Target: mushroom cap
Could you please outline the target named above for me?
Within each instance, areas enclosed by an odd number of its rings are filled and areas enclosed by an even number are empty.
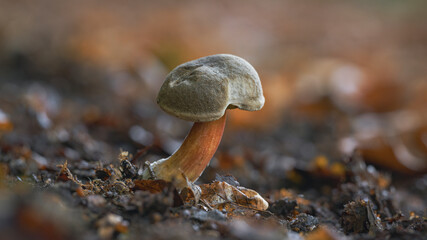
[[[228,54],[218,54],[200,58],[180,65],[171,71],[168,75],[160,90],[157,98],[157,102],[164,111],[179,118],[189,121],[196,122],[204,122],[217,120],[223,116],[226,109],[235,108],[250,111],[255,111],[262,108],[265,101],[260,80],[256,70],[245,60],[239,57]]]

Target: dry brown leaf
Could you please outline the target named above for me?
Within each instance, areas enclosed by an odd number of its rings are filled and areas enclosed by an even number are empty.
[[[226,203],[234,203],[241,206],[254,209],[263,211],[267,209],[268,205],[267,201],[262,198],[256,191],[242,187],[236,187],[224,182],[216,181],[210,184],[204,184],[200,186],[202,194],[201,195],[201,200],[213,207],[218,207]]]
[[[163,191],[166,188],[171,186],[171,183],[163,180],[134,180],[135,187],[134,185],[133,189],[134,191],[137,190],[148,191],[151,193],[159,193]]]
[[[366,161],[386,167],[394,170],[400,172],[409,174],[426,172],[427,170],[426,164],[423,159],[419,158],[411,153],[405,145],[400,142],[394,142],[392,146],[387,140],[389,139],[380,136],[367,141],[363,142],[358,146],[358,150],[362,156]]]
[[[68,168],[68,162],[66,161],[65,160],[64,164],[59,165],[56,167],[61,167],[61,169],[59,175],[57,176],[57,180],[65,182],[74,179],[72,174],[70,170]]]

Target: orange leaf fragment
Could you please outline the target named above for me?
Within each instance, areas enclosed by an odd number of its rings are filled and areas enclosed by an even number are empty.
[[[158,193],[162,192],[165,188],[167,188],[171,186],[171,183],[163,180],[134,180],[135,187],[134,185],[133,190],[149,191],[151,193]]]

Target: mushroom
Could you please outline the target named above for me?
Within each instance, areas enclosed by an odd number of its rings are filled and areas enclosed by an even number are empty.
[[[169,73],[158,94],[157,101],[162,110],[172,115],[185,120],[194,122],[193,127],[178,150],[170,157],[151,163],[143,172],[143,179],[152,178],[174,181],[179,188],[187,186],[187,181],[192,183],[196,181],[209,163],[217,149],[222,137],[226,120],[226,110],[237,108],[249,111],[255,111],[261,109],[265,101],[259,77],[255,69],[245,60],[237,56],[226,54],[219,54],[200,58],[180,65]]]

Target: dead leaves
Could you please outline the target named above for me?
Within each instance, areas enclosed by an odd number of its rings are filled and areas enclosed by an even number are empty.
[[[225,182],[216,181],[210,184],[204,184],[200,185],[200,194],[199,201],[213,208],[221,210],[232,210],[236,208],[232,205],[236,205],[256,210],[265,211],[268,207],[267,201],[262,198],[256,191],[242,187],[238,186],[233,186]],[[185,202],[189,202],[193,201],[198,198],[197,194],[194,194],[194,190],[190,190],[186,187],[181,193],[182,198]]]
[[[151,193],[159,193],[163,191],[166,187],[170,187],[171,185],[171,183],[163,180],[135,180],[134,182],[135,186],[131,189],[135,190],[133,191],[138,190],[147,191]]]
[[[200,204],[208,209],[214,209],[231,211],[235,209],[235,205],[255,210],[264,211],[268,208],[268,203],[256,191],[238,186],[233,186],[225,182],[220,181],[216,181],[210,184],[203,184],[199,186],[194,184],[188,183],[188,187],[185,187],[180,193],[180,197],[185,204],[190,205],[195,205]],[[134,186],[132,190],[146,191],[154,194],[163,192],[166,189],[170,189],[173,183],[162,180],[134,180]]]
[[[64,162],[66,163],[56,166],[61,168],[59,175],[57,176],[57,180],[60,181],[66,182],[70,180],[74,182],[78,183],[78,181],[73,175],[69,169],[68,166],[68,162],[66,161]]]

